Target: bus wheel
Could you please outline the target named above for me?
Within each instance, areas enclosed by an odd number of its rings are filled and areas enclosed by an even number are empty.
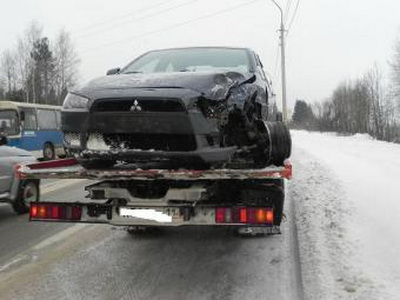
[[[20,183],[20,185],[18,195],[18,196],[12,204],[13,206],[14,211],[19,214],[23,214],[29,212],[30,203],[39,201],[39,183],[35,181],[24,181]]]
[[[50,143],[45,143],[43,149],[43,158],[46,160],[54,160],[55,158],[55,151],[54,146]]]

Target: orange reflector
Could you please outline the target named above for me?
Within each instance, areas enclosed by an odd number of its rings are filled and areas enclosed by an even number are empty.
[[[257,209],[256,212],[256,222],[259,223],[264,223],[265,221],[265,214],[264,209]]]
[[[266,212],[265,219],[267,223],[273,223],[274,219],[273,211],[271,210],[267,210]]]
[[[39,207],[38,210],[38,216],[39,218],[43,218],[46,217],[46,207]]]

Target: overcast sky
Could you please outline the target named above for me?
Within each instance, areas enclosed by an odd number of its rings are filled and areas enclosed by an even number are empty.
[[[103,75],[108,69],[125,65],[138,55],[148,50],[181,46],[205,46],[214,45],[251,47],[259,53],[267,71],[273,76],[276,94],[280,97],[280,66],[277,62],[279,16],[278,11],[270,0],[175,0],[168,1],[152,0],[143,1],[135,0],[66,0],[14,0],[1,3],[0,34],[0,51],[14,47],[16,38],[27,27],[31,20],[38,20],[44,27],[44,34],[51,38],[62,28],[71,32],[81,59],[81,73],[83,82],[97,76]],[[289,102],[292,106],[297,98],[312,101],[319,101],[329,96],[337,84],[344,80],[361,76],[376,62],[384,71],[388,71],[388,62],[391,57],[395,40],[400,28],[400,0],[300,0],[298,13],[289,33],[287,44],[287,69]],[[293,0],[290,6],[289,21],[294,12],[297,0]],[[281,0],[282,7],[286,8],[288,0]]]

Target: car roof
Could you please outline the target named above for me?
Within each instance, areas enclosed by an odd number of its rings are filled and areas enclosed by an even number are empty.
[[[250,48],[242,47],[238,47],[220,46],[195,46],[193,47],[180,47],[172,48],[156,49],[148,51],[149,52],[161,51],[176,50],[182,50],[201,49],[217,49],[236,50],[243,50],[249,52],[253,52]]]

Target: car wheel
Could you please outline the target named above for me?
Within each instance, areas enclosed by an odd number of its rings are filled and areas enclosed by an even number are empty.
[[[50,143],[45,143],[44,147],[43,148],[43,158],[46,160],[54,160],[55,158],[55,151],[54,146]]]
[[[269,128],[270,136],[271,140],[270,141],[271,153],[272,157],[270,157],[272,164],[279,166],[284,164],[285,159],[289,158],[291,154],[291,150],[292,144],[290,132],[285,124],[281,122],[270,122],[266,124]]]
[[[19,214],[23,214],[29,212],[30,203],[39,201],[39,183],[38,183],[34,181],[25,181],[20,184],[20,186],[18,196],[14,202],[13,203],[13,208],[15,212]]]

